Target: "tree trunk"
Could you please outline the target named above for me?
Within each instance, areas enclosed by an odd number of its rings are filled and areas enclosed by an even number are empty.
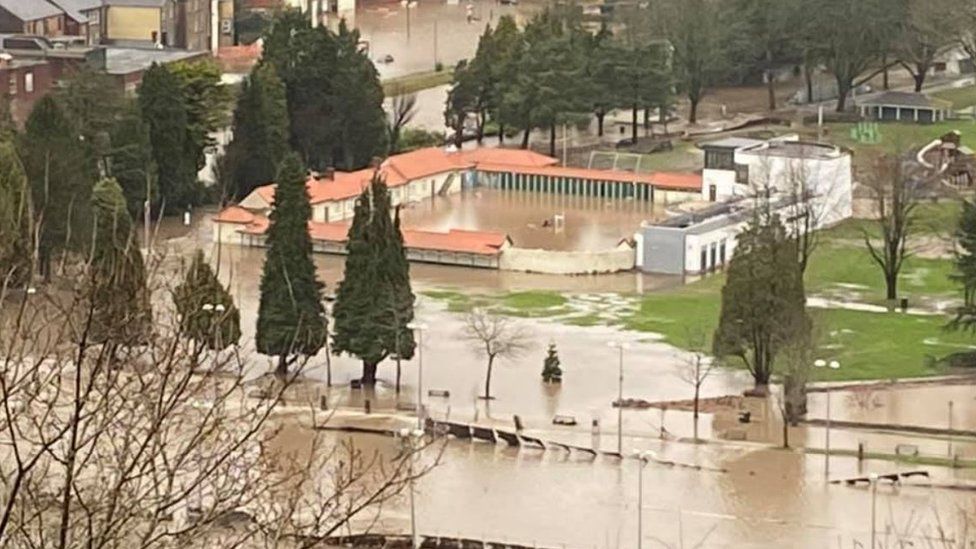
[[[776,99],[775,86],[775,82],[771,71],[767,71],[767,87],[768,103],[768,107],[770,111],[775,111],[777,107]]]
[[[597,112],[596,116],[598,124],[598,136],[603,138],[604,134],[604,118],[606,113],[602,112]]]
[[[837,80],[838,94],[836,112],[845,112],[847,104],[847,96],[850,92],[852,88],[852,82],[839,76],[835,79]]]
[[[487,368],[486,378],[485,385],[485,394],[484,398],[487,400],[491,400],[490,390],[493,364],[495,357],[490,355],[489,357]]]
[[[460,149],[463,145],[463,122],[455,129],[454,140],[454,144],[456,148]]]
[[[882,54],[883,82],[883,89],[887,91],[890,89],[889,82],[889,71],[887,53]]]
[[[396,383],[395,392],[399,395],[401,388],[401,361],[399,353],[396,358]]]
[[[693,124],[697,122],[697,112],[700,98],[695,97],[690,99],[689,118],[689,123]]]
[[[813,71],[809,66],[805,64],[803,69],[806,91],[807,95],[806,100],[807,103],[813,103],[813,84],[812,79]]]
[[[886,299],[890,301],[895,301],[897,298],[897,273],[885,273],[886,295]]]
[[[643,126],[645,130],[645,134],[646,136],[646,131],[650,126],[650,113],[649,108],[645,107],[643,113]]]
[[[912,74],[914,82],[914,91],[917,93],[921,93],[926,77],[925,71],[920,71]]]
[[[696,384],[695,389],[693,409],[693,436],[695,441],[697,441],[699,437],[698,427],[699,419],[700,386]]]
[[[783,448],[789,448],[789,423],[786,418],[784,412],[783,417]]]
[[[481,112],[477,117],[477,135],[476,139],[478,145],[481,145],[483,140],[484,134],[485,116]]]
[[[550,124],[549,131],[550,135],[549,144],[549,156],[555,158],[556,156],[556,129],[555,122]]]
[[[367,386],[374,386],[376,382],[376,378],[377,364],[363,361],[363,371],[361,379],[361,384]]]
[[[505,129],[504,124],[499,123],[499,130],[498,135],[499,145],[503,145],[504,143],[505,133]]]
[[[288,372],[288,359],[286,353],[279,356],[278,363],[276,367],[275,373],[276,377],[283,378],[287,376]]]
[[[523,136],[521,143],[520,148],[527,149],[529,144],[529,140],[531,128],[527,126],[524,131]]]
[[[637,139],[637,135],[638,113],[638,107],[635,103],[632,106],[632,111],[631,136],[632,140],[636,145]]]

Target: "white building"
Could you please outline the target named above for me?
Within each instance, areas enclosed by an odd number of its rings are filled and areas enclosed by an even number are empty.
[[[670,219],[663,223],[643,226],[637,236],[638,246],[636,264],[642,271],[669,274],[702,273],[722,268],[733,255],[738,235],[753,217],[756,196],[768,196],[772,207],[783,219],[795,219],[799,216],[810,216],[810,226],[815,230],[833,225],[852,216],[852,176],[851,153],[829,144],[802,142],[793,136],[766,141],[738,138],[729,138],[702,144],[706,154],[701,197],[713,205]]]

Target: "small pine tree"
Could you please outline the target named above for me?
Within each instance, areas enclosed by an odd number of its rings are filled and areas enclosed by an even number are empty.
[[[543,380],[547,383],[561,383],[562,379],[562,371],[560,367],[560,361],[555,342],[549,344],[546,357],[544,360],[544,366],[542,372]]]
[[[99,342],[123,345],[133,345],[145,342],[151,330],[152,317],[145,268],[137,239],[121,188],[114,179],[103,179],[96,184],[92,192],[92,205],[95,218],[95,234],[93,239],[91,280],[92,320],[92,339]]]
[[[182,335],[211,350],[220,350],[237,343],[240,337],[240,313],[233,303],[233,298],[214,273],[201,250],[197,250],[183,282],[174,292],[174,300],[180,319],[180,328]]]
[[[284,158],[278,171],[274,202],[267,234],[267,250],[260,285],[260,300],[257,323],[256,342],[258,352],[279,357],[276,375],[285,376],[289,367],[298,357],[315,355],[325,343],[327,324],[322,298],[323,285],[318,279],[312,257],[312,244],[308,229],[308,222],[311,217],[311,208],[305,184],[305,171],[297,155],[289,154]]]

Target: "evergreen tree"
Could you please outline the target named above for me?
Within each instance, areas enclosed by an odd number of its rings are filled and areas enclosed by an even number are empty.
[[[547,351],[547,355],[544,361],[544,366],[542,372],[542,376],[545,383],[561,383],[562,379],[562,371],[560,367],[560,362],[555,343],[550,343]]]
[[[95,232],[91,257],[92,270],[90,275],[92,310],[92,337],[94,341],[123,345],[139,344],[145,341],[151,330],[152,317],[145,268],[137,239],[121,188],[114,179],[102,179],[96,184],[92,193],[92,207],[95,218]]]
[[[956,245],[955,270],[949,277],[962,287],[963,301],[962,305],[956,309],[956,315],[949,325],[950,329],[959,329],[972,330],[976,325],[976,203],[970,200],[963,200],[962,205],[962,210],[955,233]]]
[[[261,62],[253,69],[249,78],[244,81],[233,117],[233,139],[226,151],[229,172],[235,197],[242,198],[251,192],[255,187],[266,184],[274,179],[278,165],[289,149],[288,140],[289,136],[287,100],[283,83],[270,63]]]
[[[0,287],[20,287],[29,281],[31,270],[31,231],[30,194],[26,176],[22,163],[12,142],[0,136],[0,267]]]
[[[165,66],[153,64],[144,74],[138,97],[142,119],[148,128],[149,140],[152,146],[153,159],[158,170],[158,185],[160,198],[168,211],[178,211],[193,205],[198,201],[200,188],[196,176],[197,159],[188,153],[194,148],[188,143],[188,125],[190,120],[180,80]]]
[[[86,67],[66,80],[62,88],[57,90],[56,99],[71,122],[78,130],[87,157],[84,169],[90,172],[93,181],[108,173],[106,158],[110,155],[111,145],[111,133],[125,110],[126,100],[113,77],[104,73]]]
[[[719,357],[738,357],[754,377],[757,392],[764,392],[772,375],[778,353],[786,346],[809,340],[812,323],[805,309],[805,294],[802,275],[796,258],[795,241],[790,238],[777,215],[761,212],[737,238],[737,246],[728,268],[726,283],[722,290],[722,299],[719,323],[713,340],[714,354]]]
[[[174,300],[180,319],[180,327],[182,335],[211,350],[220,350],[237,343],[240,338],[240,314],[230,294],[214,273],[201,250],[197,250],[189,267],[186,272],[183,283],[177,287],[174,293]]]
[[[127,203],[127,208],[133,219],[145,215],[147,206],[147,195],[149,199],[149,206],[159,199],[157,172],[147,126],[142,119],[137,104],[132,100],[123,105],[119,118],[111,130],[110,139],[112,147],[109,152],[109,175],[117,180],[121,187]]]
[[[314,356],[324,344],[327,336],[327,322],[322,301],[323,285],[318,279],[312,257],[312,244],[308,229],[308,223],[311,217],[311,208],[305,184],[305,170],[296,154],[288,154],[283,160],[276,178],[277,184],[266,240],[267,250],[260,285],[260,300],[257,323],[256,343],[258,352],[278,357],[276,375],[287,376],[289,366],[301,356]]]
[[[227,114],[232,98],[227,88],[221,84],[221,70],[213,60],[201,61],[197,60],[192,62],[177,62],[168,67],[179,83],[185,105],[187,121],[185,142],[187,154],[193,161],[195,172],[203,169],[206,164],[205,152],[207,148],[214,145],[212,134],[227,124]]]
[[[92,180],[90,172],[80,168],[86,165],[86,153],[80,133],[65,115],[53,96],[49,95],[38,100],[27,121],[21,143],[21,156],[31,189],[35,231],[38,236],[36,243],[40,273],[48,280],[50,276],[52,257],[61,252],[76,249],[88,243]]]
[[[386,116],[382,108],[383,94],[375,67],[364,52],[360,51],[358,31],[350,31],[342,21],[336,34],[323,26],[312,28],[307,18],[296,10],[285,10],[275,18],[265,38],[263,59],[274,66],[285,85],[289,116],[290,141],[293,148],[301,153],[309,166],[318,169],[333,166],[348,170],[363,168],[376,156],[385,153],[387,141]]]
[[[358,357],[363,363],[362,383],[375,384],[377,365],[391,355],[404,359],[412,358],[415,348],[413,333],[406,327],[413,319],[414,296],[410,287],[409,266],[404,252],[398,214],[391,220],[391,204],[388,189],[378,173],[357,200],[353,220],[348,237],[344,277],[338,288],[333,313],[335,320],[334,353],[345,353]]]

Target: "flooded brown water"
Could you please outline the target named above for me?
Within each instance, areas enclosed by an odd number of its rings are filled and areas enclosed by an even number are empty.
[[[502,232],[507,233],[517,247],[559,250],[599,251],[613,248],[623,239],[632,238],[642,222],[664,219],[666,214],[663,206],[644,201],[626,200],[611,200],[593,197],[568,196],[556,194],[478,188],[412,205],[404,210],[404,226],[443,231],[453,228]],[[566,223],[561,229],[551,226],[554,216],[562,214]]]

